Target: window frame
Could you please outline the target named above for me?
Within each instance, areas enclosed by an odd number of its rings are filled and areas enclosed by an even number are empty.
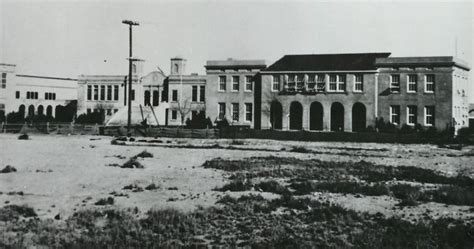
[[[231,121],[234,122],[239,122],[240,116],[239,118],[240,114],[240,108],[239,103],[232,103],[231,106],[232,106],[231,109],[232,110],[231,117]],[[237,110],[235,110],[235,107],[237,107]]]
[[[272,92],[276,92],[280,91],[280,82],[281,80],[279,75],[272,75],[272,85],[271,90]],[[277,79],[277,81],[274,80]],[[276,89],[275,87],[276,85]]]
[[[172,110],[171,115],[171,119],[172,121],[176,121],[178,117],[178,111],[176,110]]]
[[[435,86],[436,78],[434,74],[428,74],[426,75],[425,76],[424,92],[426,93],[434,93],[435,91]],[[428,85],[431,85],[432,90],[428,90]],[[432,81],[428,82],[429,77],[432,77]]]
[[[114,96],[113,99],[114,101],[118,101],[119,99],[119,87],[118,85],[114,85],[113,88],[113,92]]]
[[[353,91],[356,92],[363,92],[364,89],[363,84],[363,74],[355,74],[354,77],[354,87]],[[360,77],[360,81],[358,81],[358,77]],[[358,87],[359,86],[361,87]],[[358,89],[359,88],[361,89]]]
[[[401,110],[400,105],[391,105],[390,108],[390,123],[391,123],[395,125],[399,125],[400,123]],[[396,120],[399,122],[394,122],[394,115],[398,120]],[[397,111],[399,112],[394,112],[395,109],[399,110]]]
[[[415,93],[417,92],[418,80],[418,76],[415,74],[408,74],[407,77],[407,93]],[[410,89],[412,85],[413,87],[414,85],[414,90]],[[411,77],[414,77],[414,81],[410,81],[412,80]]]
[[[390,83],[389,88],[391,93],[400,93],[400,74],[391,74],[390,77]],[[397,82],[393,81],[394,77],[395,77],[399,80]],[[396,83],[399,85],[395,85],[394,87],[394,83]]]
[[[244,91],[247,92],[252,92],[253,90],[253,76],[246,76],[244,77],[245,81],[245,86]],[[247,87],[250,86],[250,89]]]
[[[172,102],[178,102],[178,89],[172,89],[171,94],[172,94],[171,99]]]
[[[248,122],[253,122],[253,104],[251,103],[245,103],[245,121]],[[250,107],[250,110],[248,110],[248,107]],[[250,118],[247,117],[249,116]]]
[[[218,91],[223,92],[227,91],[226,90],[226,86],[227,80],[226,76],[219,76],[218,79],[219,80],[218,85]],[[222,80],[223,78],[223,82]]]
[[[239,92],[240,88],[240,77],[235,75],[231,77],[231,91],[234,92]],[[235,89],[235,86],[237,86],[237,89]],[[234,80],[237,79],[237,81]]]
[[[430,126],[430,127],[435,125],[435,106],[425,106],[424,109],[424,125],[426,126]],[[430,123],[427,122],[429,117],[430,118],[432,119],[432,122]],[[431,110],[432,113],[430,114],[428,114],[428,110]]]
[[[219,102],[217,106],[217,113],[218,111],[217,119],[220,120],[224,120],[226,117],[226,103],[222,102]],[[222,108],[222,113],[221,111]]]
[[[200,87],[199,85],[199,102],[205,102],[205,85],[201,85]]]
[[[192,96],[191,101],[193,102],[197,102],[198,100],[198,87],[197,85],[193,85],[192,88]]]
[[[412,126],[416,125],[417,123],[417,119],[418,115],[417,106],[413,105],[408,105],[407,107],[407,111],[406,124]],[[414,120],[414,122],[410,122],[410,118],[413,118]],[[411,111],[414,111],[412,114]]]

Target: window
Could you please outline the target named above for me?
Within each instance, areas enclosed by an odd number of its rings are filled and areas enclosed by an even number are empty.
[[[177,100],[178,102],[178,90],[172,90],[172,101],[176,102]]]
[[[1,78],[1,84],[0,88],[6,88],[7,74],[8,73],[2,73]]]
[[[226,76],[219,76],[219,91],[226,91]]]
[[[232,91],[239,91],[239,76],[232,76]]]
[[[434,106],[427,106],[424,108],[425,118],[425,126],[433,126],[435,123],[435,110]]]
[[[205,86],[200,86],[200,96],[199,101],[201,102],[205,102]]]
[[[433,75],[426,75],[425,78],[425,92],[432,93],[434,92],[435,88],[435,76]]]
[[[92,100],[92,87],[93,86],[89,85],[87,87],[87,100]]]
[[[287,87],[289,91],[294,91],[296,86],[296,76],[294,75],[288,75],[288,80]]]
[[[131,100],[134,101],[135,99],[135,91],[133,88],[131,91]]]
[[[225,113],[226,113],[225,111],[226,107],[225,103],[218,103],[218,119],[221,120],[225,119]]]
[[[158,106],[159,104],[159,92],[158,90],[154,90],[152,93],[152,105],[154,106]]]
[[[390,84],[390,92],[397,92],[397,94],[400,90],[400,76],[398,75],[391,75]]]
[[[150,104],[150,97],[151,99],[150,94],[151,94],[149,90],[146,90],[144,93],[144,104],[145,106],[149,106]]]
[[[31,98],[31,92],[27,91],[26,98],[29,99]]]
[[[280,79],[279,75],[273,75],[272,78],[272,91],[279,91],[280,87]]]
[[[390,106],[390,122],[393,124],[398,125],[400,122],[400,106],[396,105],[397,106]]]
[[[86,110],[87,114],[89,114],[91,113],[91,109],[89,108],[87,108],[87,112]]]
[[[110,100],[108,101],[112,100],[112,85],[108,85],[107,88],[107,100]]]
[[[192,102],[197,102],[198,98],[198,86],[192,86]]]
[[[20,91],[16,91],[16,95],[15,93],[16,99],[18,99],[20,98]]]
[[[304,75],[297,75],[296,78],[296,87],[298,91],[299,89],[299,91],[303,89],[304,87]]]
[[[53,93],[53,100],[56,100],[56,95],[57,94]]]
[[[171,116],[171,120],[176,120],[177,118],[177,110],[172,110]]]
[[[234,121],[238,122],[239,120],[239,104],[237,103],[232,103],[232,121]]]
[[[49,95],[50,97],[50,93],[45,93],[44,96],[45,101],[46,100],[50,99]]]
[[[355,76],[354,87],[354,91],[357,92],[362,92],[363,90],[363,75],[361,74],[356,74]]]
[[[308,81],[307,88],[310,90],[314,90],[316,85],[315,77],[317,76],[314,75],[308,75]]]
[[[114,99],[116,102],[119,98],[119,87],[118,85],[114,85]]]
[[[319,74],[318,74],[316,78],[317,88],[318,91],[324,91],[325,87],[325,75]]]
[[[415,125],[417,122],[417,106],[407,106],[407,124],[410,125]]]
[[[94,100],[98,100],[98,85],[94,85]]]
[[[34,92],[34,99],[38,99],[38,92]]]
[[[408,81],[407,88],[407,92],[409,92],[413,93],[417,91],[417,75],[408,75]]]
[[[345,90],[345,82],[346,80],[345,75],[330,75],[329,78],[329,90],[331,91],[344,92]]]
[[[252,122],[253,112],[252,103],[245,103],[245,121]]]
[[[245,76],[245,91],[252,91],[253,89],[253,87],[252,76]]]
[[[100,100],[105,100],[105,87],[106,86],[102,85],[100,87]]]

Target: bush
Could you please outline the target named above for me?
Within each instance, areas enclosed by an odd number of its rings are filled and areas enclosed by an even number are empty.
[[[288,189],[280,184],[276,181],[272,180],[269,181],[261,182],[255,186],[259,188],[264,192],[269,192],[277,194],[283,194],[290,193]]]
[[[1,170],[0,169],[0,173],[7,173],[16,172],[17,170],[15,167],[8,165],[6,167]]]
[[[246,179],[235,179],[237,180],[232,180],[231,182],[226,184],[220,188],[216,188],[213,190],[225,192],[226,191],[236,192],[245,191],[251,190],[252,186],[251,181]]]
[[[9,112],[6,117],[6,121],[9,123],[23,123],[25,122],[25,118],[24,117],[25,113],[23,112]]]
[[[98,200],[95,204],[96,205],[113,205],[114,203],[114,198],[110,197],[106,198],[103,198]]]
[[[36,217],[37,215],[33,208],[32,208],[25,205],[18,206],[20,205],[9,205],[2,208],[0,208],[0,221],[9,221],[16,220],[20,217]]]
[[[133,157],[134,159],[135,157],[135,159],[140,157],[141,158],[152,158],[153,156],[153,154],[145,150],[141,152]]]
[[[205,113],[204,111],[200,111],[194,118],[190,119],[188,118],[186,121],[186,128],[197,129],[199,129],[212,128],[213,126],[212,122],[209,117],[207,118],[205,117]]]
[[[23,134],[19,136],[18,139],[21,140],[28,140],[29,138],[30,137],[26,134]]]
[[[159,186],[153,183],[145,187],[146,190],[154,190],[159,189]]]
[[[75,122],[79,124],[103,124],[103,123],[105,119],[105,113],[103,112],[92,112],[90,113],[86,113],[82,114],[77,117]]]
[[[121,168],[144,168],[144,166],[138,161],[134,158],[130,158],[127,162],[122,165]]]

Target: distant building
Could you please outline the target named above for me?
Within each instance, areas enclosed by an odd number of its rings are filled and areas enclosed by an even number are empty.
[[[226,60],[208,60],[205,66],[207,75],[206,94],[206,113],[213,122],[220,120],[225,119],[232,125],[239,125],[248,126],[254,129],[255,123],[255,112],[260,110],[255,108],[255,99],[257,96],[255,93],[255,82],[260,79],[255,77],[260,70],[264,69],[266,65],[264,60],[239,60],[230,59]]]

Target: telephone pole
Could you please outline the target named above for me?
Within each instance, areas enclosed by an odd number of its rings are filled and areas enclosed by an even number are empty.
[[[133,57],[132,50],[132,26],[138,26],[139,24],[140,23],[129,20],[123,20],[122,23],[128,25],[129,25],[129,59],[128,57],[129,62],[129,66],[128,85],[128,114],[127,131],[127,135],[131,137],[131,102],[132,82],[132,60],[133,62],[132,55]],[[124,90],[126,89],[125,87]]]

